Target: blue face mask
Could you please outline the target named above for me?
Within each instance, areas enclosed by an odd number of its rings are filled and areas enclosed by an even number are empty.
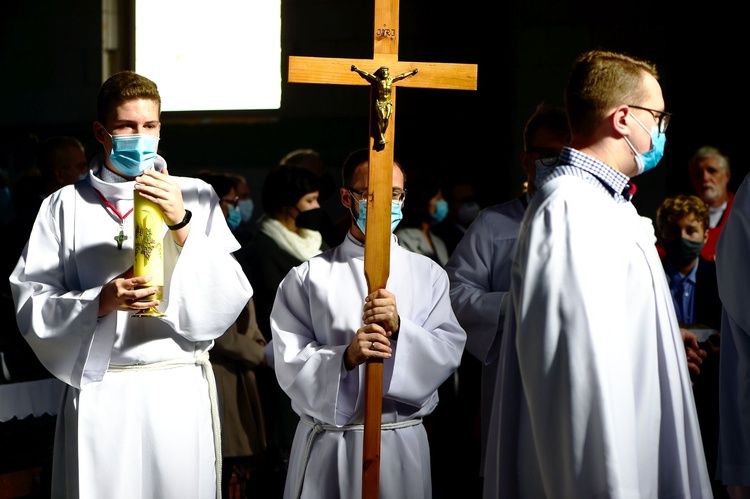
[[[449,209],[447,201],[445,199],[436,201],[436,209],[435,213],[431,213],[432,223],[437,224],[443,221],[446,217]]]
[[[639,175],[654,168],[659,162],[663,156],[665,147],[666,139],[665,133],[660,133],[657,127],[653,127],[650,132],[631,112],[630,114],[635,120],[646,132],[650,134],[652,147],[650,150],[644,153],[637,153],[635,149],[627,137],[623,137],[635,155],[638,172],[636,175]]]
[[[391,212],[391,232],[393,232],[403,218],[402,211],[402,201],[392,201]],[[358,203],[359,207],[358,217],[355,222],[364,235],[365,234],[366,224],[367,199],[357,200],[352,197]]]
[[[245,200],[239,200],[238,204],[241,215],[242,222],[248,222],[251,218],[253,213],[254,207],[254,203],[252,199],[247,199]]]
[[[113,165],[126,177],[135,177],[152,168],[157,156],[157,147],[160,139],[151,135],[139,134],[127,134],[125,135],[110,135],[113,143],[109,158]]]
[[[242,220],[242,215],[239,207],[236,207],[232,205],[229,205],[228,208],[227,222],[231,230],[236,230],[239,226]]]

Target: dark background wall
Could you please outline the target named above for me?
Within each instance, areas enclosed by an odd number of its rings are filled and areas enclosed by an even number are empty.
[[[578,54],[593,47],[622,50],[658,63],[667,109],[674,113],[663,161],[658,168],[637,179],[639,191],[634,202],[642,213],[651,217],[664,195],[688,191],[686,161],[696,147],[714,144],[730,156],[734,173],[732,186],[736,187],[749,169],[742,159],[744,103],[740,99],[744,61],[739,42],[743,32],[741,17],[725,0],[695,7],[677,3],[550,0],[505,2],[401,0],[399,60],[477,63],[479,79],[477,92],[401,88],[397,93],[396,154],[408,168],[428,169],[443,177],[469,172],[479,177],[485,203],[509,200],[522,181],[519,163],[522,125],[539,101],[562,105],[562,89],[571,63]],[[278,112],[205,115],[164,114],[161,147],[173,173],[189,174],[202,167],[246,173],[257,201],[264,173],[292,148],[311,147],[320,151],[330,170],[336,174],[348,151],[367,145],[368,87],[285,83],[288,55],[365,58],[372,57],[373,0],[285,0],[282,5],[282,107]],[[73,134],[85,142],[89,156],[100,150],[91,133],[97,91],[102,81],[102,0],[55,1],[39,0],[32,2],[10,1],[0,6],[0,87],[3,99],[0,109],[0,166],[14,174],[28,163],[29,135],[42,139],[57,133]],[[120,9],[126,13],[133,3],[120,0]]]

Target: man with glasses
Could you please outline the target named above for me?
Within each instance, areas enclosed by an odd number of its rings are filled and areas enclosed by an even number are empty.
[[[291,452],[284,498],[352,498],[361,496],[365,377],[365,361],[380,358],[383,362],[383,386],[379,492],[382,499],[430,499],[432,495],[429,442],[421,420],[437,407],[438,388],[459,366],[466,337],[451,308],[448,277],[440,266],[431,259],[400,247],[395,236],[390,239],[390,270],[386,288],[369,293],[364,271],[364,244],[367,232],[366,219],[368,189],[369,151],[364,148],[349,155],[343,166],[340,200],[351,215],[350,229],[341,245],[308,260],[290,271],[279,286],[271,316],[275,369],[279,384],[291,398],[293,408],[300,416]],[[391,231],[398,224],[406,195],[404,187],[405,176],[399,164],[394,162],[391,220]]]
[[[683,342],[666,278],[654,244],[653,232],[644,230],[643,222],[631,202],[630,178],[655,167],[662,156],[668,119],[655,65],[614,51],[595,50],[582,54],[575,62],[565,90],[565,101],[571,133],[571,146],[563,148],[555,168],[539,182],[522,221],[511,268],[510,294],[500,346],[498,376],[489,437],[496,452],[487,454],[484,497],[712,497]]]
[[[498,343],[502,333],[508,293],[510,289],[510,267],[520,224],[529,201],[536,191],[537,174],[541,177],[546,176],[553,167],[563,147],[569,144],[570,136],[565,109],[539,104],[523,129],[523,151],[520,157],[521,165],[526,176],[526,191],[510,201],[486,208],[471,225],[450,257],[445,267],[451,282],[451,301],[460,323],[467,333],[467,351],[482,363],[480,413],[482,451],[480,455],[479,475],[484,476],[485,451],[497,372],[497,351],[494,359],[489,359],[492,344]]]

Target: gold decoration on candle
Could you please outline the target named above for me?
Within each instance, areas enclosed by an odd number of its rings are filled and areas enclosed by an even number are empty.
[[[158,205],[142,197],[139,192],[134,191],[134,277],[151,275],[151,279],[138,289],[157,286],[158,290],[155,294],[148,296],[146,300],[163,300],[164,273],[163,250],[163,243],[165,228],[162,211]],[[165,315],[154,306],[132,315],[136,317],[161,317]]]

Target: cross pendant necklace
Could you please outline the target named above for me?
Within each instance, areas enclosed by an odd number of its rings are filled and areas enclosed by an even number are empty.
[[[134,211],[132,207],[123,215],[112,203],[108,201],[98,189],[94,189],[103,203],[103,207],[110,210],[119,220],[119,233],[112,239],[117,243],[118,251],[122,249],[124,241],[129,238],[124,233],[124,220]]]
[[[122,249],[123,242],[129,238],[124,234],[123,226],[121,223],[120,228],[120,230],[118,235],[113,238],[117,242],[118,250]]]

